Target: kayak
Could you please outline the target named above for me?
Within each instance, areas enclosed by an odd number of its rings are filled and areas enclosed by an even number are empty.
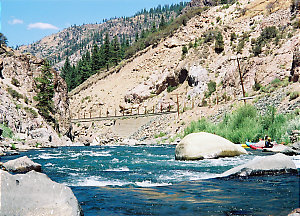
[[[247,142],[246,141],[246,145],[252,149],[256,150],[259,149],[263,149],[265,145],[263,141],[262,143],[261,141],[257,143]]]
[[[244,148],[251,148],[246,144],[236,144]]]

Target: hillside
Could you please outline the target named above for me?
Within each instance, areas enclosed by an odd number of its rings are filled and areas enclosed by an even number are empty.
[[[96,74],[70,93],[70,103],[72,118],[83,117],[83,113],[99,116],[99,112],[105,113],[108,111],[113,114],[116,110],[118,115],[122,114],[121,109],[135,107],[154,107],[159,111],[162,106],[165,111],[169,104],[175,105],[176,98],[173,94],[179,94],[182,113],[179,120],[176,115],[158,118],[154,125],[131,135],[138,139],[145,137],[152,140],[157,133],[164,132],[169,138],[182,131],[189,122],[203,116],[209,116],[216,120],[240,104],[239,98],[243,98],[236,55],[240,60],[240,64],[245,91],[245,96],[254,96],[254,100],[247,102],[256,104],[260,110],[266,110],[266,105],[275,105],[279,112],[292,112],[299,107],[299,97],[289,99],[290,94],[299,92],[299,13],[291,7],[291,2],[283,1],[269,1],[253,0],[251,1],[240,1],[234,4],[213,6],[196,15],[183,25],[171,36],[163,39],[156,45],[147,48],[108,72]],[[85,138],[92,140],[96,137],[115,136],[109,126],[95,124],[92,128],[86,125],[79,125],[75,130]]]
[[[40,58],[46,58],[52,62],[57,69],[62,67],[67,56],[69,57],[71,63],[73,64],[77,63],[86,50],[91,50],[94,44],[100,46],[103,44],[106,32],[108,32],[111,40],[115,36],[117,36],[122,44],[127,42],[130,44],[134,42],[137,35],[141,36],[143,30],[147,30],[153,28],[153,24],[157,29],[163,16],[166,22],[168,22],[175,18],[185,6],[185,2],[184,3],[176,4],[161,6],[147,10],[143,9],[135,15],[131,17],[113,18],[109,20],[103,20],[103,22],[99,24],[92,24],[74,25],[57,33],[44,38],[34,43],[27,46],[21,46],[17,49],[24,53],[28,52]]]
[[[0,139],[0,153],[7,148],[16,148],[22,150],[30,148],[66,145],[64,140],[59,137],[68,133],[70,125],[70,118],[69,101],[66,84],[62,78],[58,75],[56,71],[47,66],[46,62],[29,54],[23,54],[5,46],[0,48],[0,126],[4,131],[4,140]],[[49,103],[45,103],[41,98],[46,96],[48,90],[44,87],[43,91],[41,87],[46,79],[42,77],[46,72],[50,72],[49,87],[51,86],[51,98],[48,98]]]

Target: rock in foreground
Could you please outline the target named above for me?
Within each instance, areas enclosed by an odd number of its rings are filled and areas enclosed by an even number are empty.
[[[25,173],[34,170],[40,172],[41,170],[41,165],[37,163],[36,163],[31,160],[26,156],[23,157],[19,158],[18,158],[14,160],[9,161],[3,164],[3,166],[7,171],[12,172]]]
[[[220,136],[204,132],[196,133],[187,135],[176,147],[175,152],[175,158],[178,160],[198,160],[207,158],[211,158],[228,157],[237,156],[243,154],[247,154],[246,150],[240,146],[234,144],[228,140]]]
[[[295,163],[287,156],[283,154],[279,153],[278,154],[270,156],[262,157],[257,157],[255,158],[251,161],[245,164],[231,169],[225,172],[218,177],[242,177],[258,175],[278,174],[285,173],[297,173],[297,169]]]
[[[7,172],[0,170],[1,180],[1,215],[29,215],[33,216],[42,215],[71,216],[78,216],[83,214],[78,202],[71,189],[65,185],[54,182],[44,174],[33,171],[26,174],[11,175]]]

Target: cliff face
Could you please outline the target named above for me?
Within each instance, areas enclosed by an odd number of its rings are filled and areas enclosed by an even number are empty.
[[[22,54],[9,48],[5,47],[0,49],[0,102],[0,123],[7,125],[11,129],[22,138],[32,139],[44,137],[44,141],[49,144],[54,142],[57,145],[61,145],[62,142],[54,130],[38,113],[38,111],[35,107],[37,103],[33,98],[37,95],[36,78],[40,76],[44,61],[29,54]],[[63,135],[68,131],[70,126],[69,101],[67,94],[67,87],[63,79],[59,77],[56,71],[52,70],[54,81],[54,91],[55,91],[53,99],[54,103],[54,114],[59,126],[56,131]],[[45,138],[46,135],[49,139]]]

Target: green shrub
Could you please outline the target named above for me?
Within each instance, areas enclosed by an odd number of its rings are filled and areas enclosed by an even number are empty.
[[[16,147],[14,143],[11,143],[11,150],[16,150]]]
[[[8,87],[7,90],[8,93],[14,98],[18,100],[23,98],[23,95],[19,93],[15,90],[10,87]]]
[[[252,88],[253,88],[254,91],[259,91],[262,87],[263,86],[259,83],[255,81],[255,83]]]
[[[221,53],[224,49],[224,44],[223,37],[221,33],[222,32],[218,32],[216,36],[215,47],[215,52],[217,53]]]
[[[290,101],[295,99],[299,97],[300,93],[299,95],[299,92],[292,92],[290,95],[289,101],[290,99]]]
[[[184,56],[188,53],[188,49],[187,46],[183,46],[182,49],[182,57],[186,57]]]
[[[208,90],[205,94],[206,98],[208,98],[210,96],[212,96],[210,95],[216,91],[216,82],[215,82],[211,80],[210,80],[208,84],[207,83],[208,89]]]
[[[29,107],[24,107],[24,110],[34,118],[37,118],[38,116],[38,114],[33,108]]]
[[[166,136],[166,133],[164,132],[160,132],[159,134],[155,134],[155,136],[153,137],[157,138]]]
[[[267,112],[265,115],[261,116],[258,112],[255,107],[250,105],[246,105],[241,107],[234,111],[230,114],[226,114],[221,122],[217,124],[211,122],[204,118],[197,121],[193,121],[184,131],[184,136],[192,133],[204,131],[205,132],[214,133],[223,137],[235,143],[243,143],[248,140],[257,141],[262,138],[266,135],[270,136],[279,143],[283,141],[285,142],[289,142],[288,137],[292,130],[299,130],[300,126],[299,122],[300,117],[295,114],[293,115],[285,114],[287,115],[280,114],[276,114],[276,109],[273,107],[269,107]]]
[[[169,93],[177,89],[179,87],[177,86],[171,86],[170,84],[167,88],[167,92]]]
[[[0,124],[0,128],[4,131],[3,132],[2,136],[5,137],[9,138],[13,138],[13,134],[14,135],[12,130],[8,127],[6,125]]]
[[[11,84],[17,87],[21,86],[20,85],[19,81],[13,77],[11,81]]]

